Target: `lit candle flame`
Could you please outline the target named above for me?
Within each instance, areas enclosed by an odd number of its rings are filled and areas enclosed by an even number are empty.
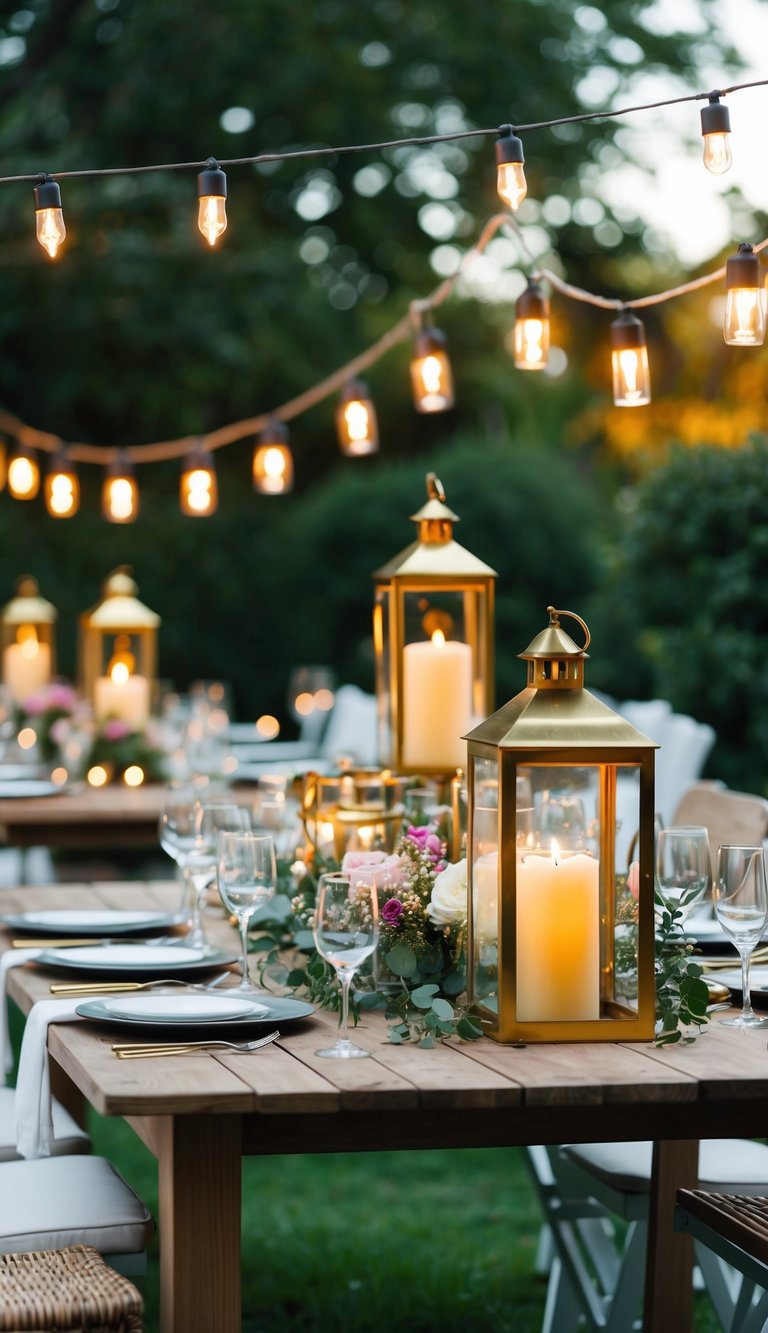
[[[551,854],[553,865],[557,866],[559,864],[560,854],[560,849],[557,841],[553,838],[551,841]]]

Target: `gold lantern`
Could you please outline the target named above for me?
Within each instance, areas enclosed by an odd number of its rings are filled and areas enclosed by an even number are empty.
[[[654,910],[653,895],[654,743],[585,689],[582,681],[590,631],[578,615],[549,607],[550,624],[520,656],[528,662],[528,687],[468,734],[469,997],[488,1034],[501,1042],[651,1039],[654,1031]],[[630,870],[617,847],[637,830],[637,861]],[[575,618],[585,633],[581,649],[560,626],[560,616]]]
[[[137,596],[138,589],[129,567],[120,567],[109,576],[102,588],[102,600],[80,617],[80,674],[83,693],[92,700],[96,719],[119,718],[136,731],[142,730],[147,722],[156,687],[157,636],[160,617],[140,602]]]
[[[22,705],[31,694],[49,683],[55,671],[54,625],[58,614],[52,604],[40,596],[38,583],[32,576],[24,575],[16,582],[16,595],[3,609],[1,622],[2,632],[2,681],[16,704]]]
[[[405,781],[384,770],[372,769],[351,769],[335,775],[306,774],[303,789],[301,817],[310,845],[322,857],[333,857],[340,862],[347,851],[378,851],[393,852],[403,825]]]
[[[453,526],[458,516],[446,505],[444,490],[434,473],[427,474],[427,502],[412,518],[418,525],[418,539],[375,574],[374,637],[380,761],[396,772],[448,776],[465,763],[464,735],[476,719],[486,716],[493,705],[493,604],[495,571],[453,540]]]

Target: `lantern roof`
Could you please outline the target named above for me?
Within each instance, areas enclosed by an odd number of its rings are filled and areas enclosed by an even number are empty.
[[[657,743],[643,734],[619,714],[584,688],[558,692],[527,687],[466,735],[465,740],[494,745],[503,749],[562,749],[572,747],[605,747],[658,748]]]
[[[55,607],[40,595],[37,580],[29,575],[23,575],[17,580],[14,598],[7,603],[2,612],[2,621],[8,625],[31,624],[52,624],[56,621],[58,613]]]
[[[102,600],[82,616],[83,623],[87,626],[109,632],[115,630],[141,630],[158,628],[160,621],[159,615],[144,605],[137,597],[138,587],[131,575],[133,570],[128,566],[121,566],[109,576],[102,587]]]
[[[427,501],[410,519],[419,525],[418,539],[375,572],[374,578],[388,579],[394,576],[407,577],[473,577],[496,578],[496,571],[457,542],[452,535],[453,523],[460,521],[458,516],[447,506],[444,488],[434,472],[429,472],[426,477]]]

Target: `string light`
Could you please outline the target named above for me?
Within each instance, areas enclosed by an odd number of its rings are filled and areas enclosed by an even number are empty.
[[[550,327],[549,302],[538,283],[530,279],[528,285],[517,301],[515,313],[514,342],[514,364],[517,368],[527,370],[540,370],[546,368],[549,353]]]
[[[66,230],[62,209],[60,187],[50,176],[44,176],[33,190],[36,215],[36,238],[52,259],[56,258],[59,248],[66,236]]]
[[[430,324],[419,328],[414,339],[413,352],[410,365],[414,406],[418,412],[428,414],[447,410],[454,405],[454,393],[452,372],[447,350],[447,341],[442,331]]]
[[[495,145],[495,154],[497,166],[497,190],[500,197],[514,212],[527,195],[527,184],[524,169],[524,153],[521,139],[516,135],[511,126],[503,126]]]
[[[379,449],[379,437],[376,411],[367,386],[362,380],[356,379],[350,381],[340,393],[336,414],[337,431],[341,451],[344,455],[355,457],[371,454]]]
[[[44,495],[47,511],[52,517],[62,519],[74,516],[78,512],[80,501],[80,489],[77,471],[64,448],[52,457],[44,482]]]
[[[17,500],[32,500],[37,496],[40,484],[40,469],[35,450],[19,442],[14,449],[8,463],[7,482],[9,493]]]
[[[741,347],[763,345],[765,333],[765,288],[758,257],[751,245],[741,242],[738,251],[726,261],[726,305],[724,321],[724,339],[727,344]]]
[[[709,104],[701,110],[701,128],[704,141],[703,159],[705,167],[714,175],[724,174],[732,165],[732,156],[730,144],[730,117],[728,108],[720,103],[720,93],[711,93],[709,99]]]
[[[123,454],[119,453],[108,466],[102,492],[102,514],[108,521],[118,523],[130,523],[136,519],[139,509],[139,496],[133,468]]]
[[[651,401],[650,378],[645,332],[642,322],[628,310],[624,310],[610,325],[612,353],[613,398],[615,406],[628,407],[644,406]]]
[[[180,508],[184,515],[194,517],[210,516],[216,511],[218,500],[217,482],[214,462],[210,451],[201,445],[191,452],[183,462],[180,483]]]
[[[267,425],[259,438],[253,457],[253,482],[255,490],[260,493],[270,495],[278,495],[288,493],[293,488],[293,459],[288,440],[288,431],[284,423],[273,419]]]
[[[215,159],[211,158],[206,165],[205,169],[198,174],[198,228],[212,248],[227,226],[226,206],[227,190],[227,180],[225,172],[221,169]]]

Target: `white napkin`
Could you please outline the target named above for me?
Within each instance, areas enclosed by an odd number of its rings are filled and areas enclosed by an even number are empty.
[[[15,1097],[17,1150],[23,1158],[37,1158],[50,1156],[53,1136],[50,1077],[47,1044],[48,1025],[52,1022],[72,1021],[78,1018],[76,1007],[83,1001],[81,997],[39,1001],[35,1003],[27,1018],[21,1049]]]
[[[42,950],[28,948],[5,951],[0,958],[0,1051],[2,1055],[2,1079],[3,1083],[7,1082],[7,1078],[13,1067],[13,1054],[10,1041],[7,1005],[7,974],[10,969],[37,958]]]

